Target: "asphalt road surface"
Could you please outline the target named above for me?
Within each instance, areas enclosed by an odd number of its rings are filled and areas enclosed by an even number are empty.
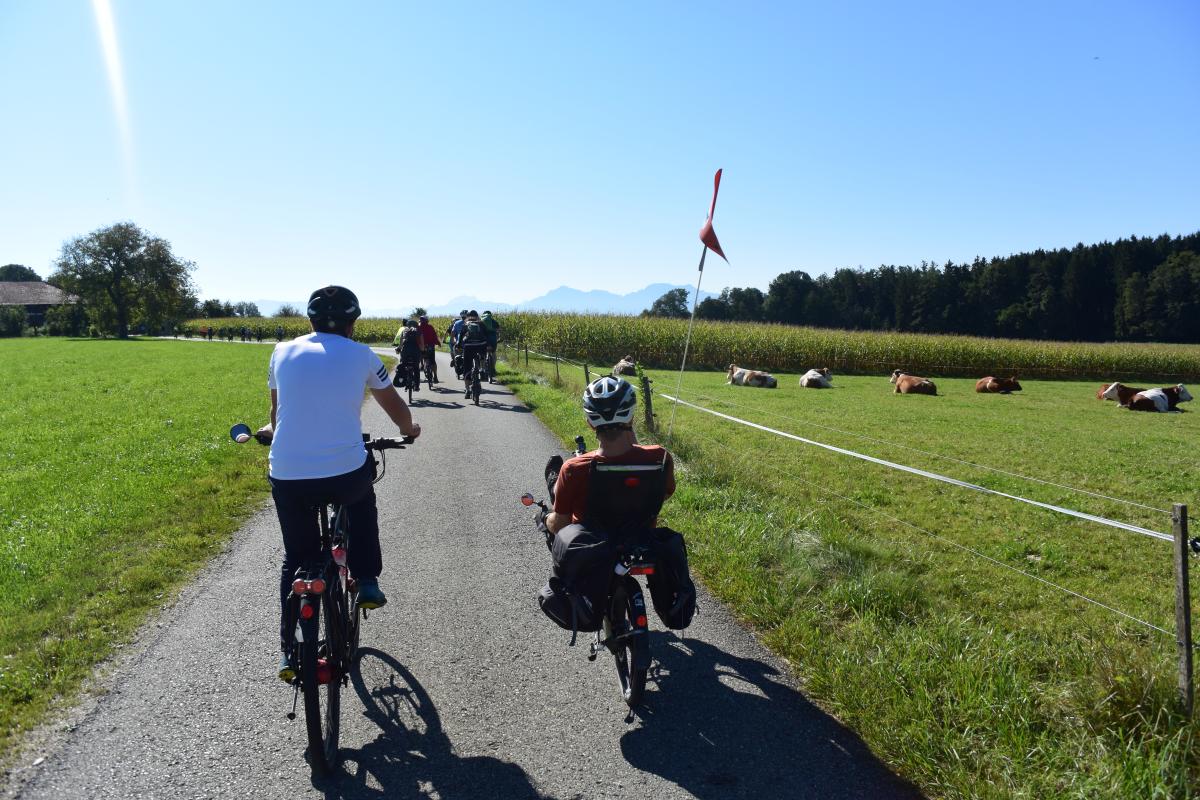
[[[560,444],[519,401],[500,387],[486,386],[480,408],[467,403],[442,354],[442,386],[421,392],[413,407],[424,433],[415,447],[389,454],[387,476],[376,486],[385,565],[381,583],[391,601],[362,626],[362,661],[342,699],[342,774],[314,784],[302,754],[306,743],[302,708],[295,722],[286,720],[293,692],[276,679],[277,571],[282,551],[275,514],[269,503],[237,534],[232,544],[110,670],[102,697],[77,713],[69,731],[50,735],[10,778],[7,791],[21,798],[520,798],[884,798],[917,796],[878,761],[855,734],[808,702],[776,660],[720,604],[702,592],[700,613],[683,639],[665,631],[652,634],[654,665],[643,711],[630,716],[618,692],[611,657],[586,661],[586,635],[571,649],[568,634],[541,615],[534,596],[548,576],[548,553],[518,495],[540,489],[543,464]],[[364,409],[364,431],[393,436],[396,430],[372,401]]]

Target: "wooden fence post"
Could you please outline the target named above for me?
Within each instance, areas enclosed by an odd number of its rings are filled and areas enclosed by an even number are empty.
[[[585,377],[585,386],[590,385],[591,381],[590,372],[586,361],[583,365],[583,369]]]
[[[555,376],[556,384],[561,382],[559,367],[559,359],[557,355],[554,356]]]
[[[525,356],[525,365],[527,369],[529,366],[529,349],[527,341],[524,346]]]
[[[645,422],[647,430],[653,434],[655,430],[652,402],[651,380],[644,374],[641,377],[643,393],[645,413]]]
[[[1176,617],[1177,639],[1179,658],[1178,691],[1185,715],[1192,716],[1194,699],[1193,655],[1189,582],[1188,571],[1189,544],[1187,532],[1187,506],[1183,504],[1174,504],[1172,515],[1175,549]]]

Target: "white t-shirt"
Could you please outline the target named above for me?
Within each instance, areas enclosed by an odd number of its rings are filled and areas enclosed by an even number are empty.
[[[364,385],[380,390],[390,385],[387,371],[379,357],[367,346],[335,334],[313,333],[276,345],[270,359],[268,387],[277,391],[276,424],[269,459],[271,477],[284,480],[322,478],[345,474],[361,467],[367,457],[363,444],[360,414]]]

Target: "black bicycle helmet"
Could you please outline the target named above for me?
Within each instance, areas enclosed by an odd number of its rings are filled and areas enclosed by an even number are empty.
[[[362,316],[357,296],[347,288],[339,286],[327,286],[312,292],[307,308],[307,316],[313,323],[315,329],[338,331]]]
[[[637,399],[634,387],[624,380],[605,375],[589,384],[583,394],[583,407],[589,423],[595,428],[618,424],[628,424],[632,421]]]

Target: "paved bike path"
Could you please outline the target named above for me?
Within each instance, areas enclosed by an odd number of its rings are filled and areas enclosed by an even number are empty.
[[[481,407],[468,404],[441,353],[441,373],[452,381],[419,395],[413,414],[425,431],[415,447],[389,455],[387,476],[377,486],[385,567],[381,580],[391,602],[363,624],[363,660],[342,700],[344,775],[314,785],[301,755],[306,742],[302,708],[295,722],[286,720],[292,693],[274,677],[277,619],[276,572],[282,550],[273,508],[267,505],[248,522],[229,548],[139,641],[137,653],[118,662],[107,693],[23,775],[15,796],[22,798],[511,798],[884,798],[917,796],[882,766],[856,736],[803,698],[781,662],[769,654],[722,606],[702,592],[702,611],[684,638],[656,632],[652,645],[656,660],[643,712],[631,718],[618,694],[611,657],[588,663],[583,635],[576,647],[537,610],[535,594],[547,576],[548,554],[518,496],[540,487],[543,463],[560,445],[523,405],[502,387],[486,386]],[[380,436],[395,430],[373,402],[364,407],[364,429]]]

